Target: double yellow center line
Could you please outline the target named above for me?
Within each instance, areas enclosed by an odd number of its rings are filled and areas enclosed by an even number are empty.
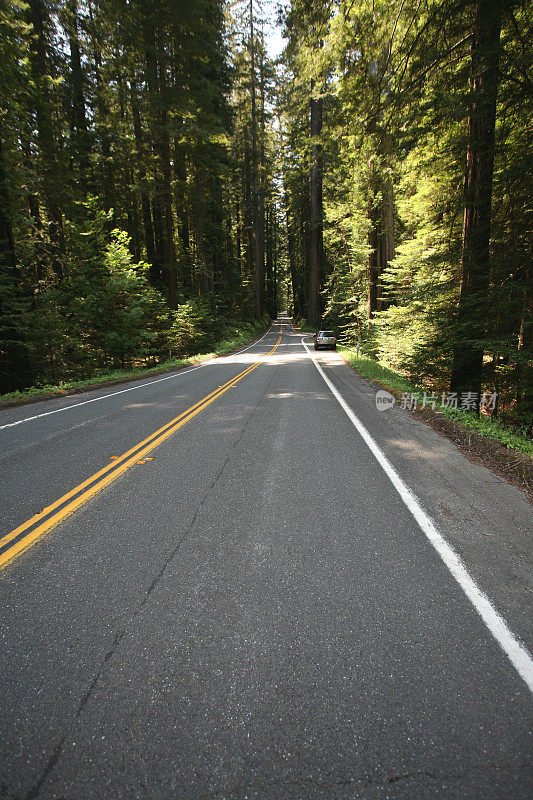
[[[257,361],[233,378],[222,385],[130,449],[37,514],[0,539],[0,568],[27,549],[87,501],[110,484],[132,466],[147,455],[178,430],[260,365],[262,361]],[[281,332],[278,340],[267,356],[273,354],[279,345],[282,337]]]

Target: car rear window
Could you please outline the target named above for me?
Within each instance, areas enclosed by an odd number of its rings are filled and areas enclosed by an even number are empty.
[[[330,337],[334,338],[334,333],[331,331],[321,331],[319,335],[323,337]]]

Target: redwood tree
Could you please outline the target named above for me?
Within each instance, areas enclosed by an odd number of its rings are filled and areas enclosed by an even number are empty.
[[[502,9],[500,0],[478,0],[476,5],[471,48],[471,106],[468,124],[468,135],[462,258],[462,276],[458,311],[457,332],[450,386],[451,391],[472,392],[480,396],[483,365],[485,326],[490,270],[489,244],[491,229],[491,211],[495,142],[496,98],[498,89],[501,18]]]
[[[322,176],[323,162],[322,147],[319,139],[322,128],[322,97],[315,98],[312,96],[310,102],[310,135],[314,142],[311,160],[310,177],[310,243],[309,266],[309,292],[307,317],[310,324],[317,328],[320,324],[319,293],[322,266],[323,242],[323,225]]]

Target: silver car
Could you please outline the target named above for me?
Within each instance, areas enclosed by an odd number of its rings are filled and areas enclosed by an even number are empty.
[[[316,335],[315,339],[314,348],[315,351],[321,348],[328,348],[336,350],[336,338],[333,331],[319,331]]]

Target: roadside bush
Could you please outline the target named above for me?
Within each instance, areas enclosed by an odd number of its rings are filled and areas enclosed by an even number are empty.
[[[90,207],[83,226],[68,225],[66,230],[72,255],[61,286],[39,287],[35,293],[28,344],[37,385],[88,378],[102,371],[149,361],[166,354],[169,323],[169,313],[161,294],[148,283],[147,264],[133,261],[127,233],[117,229],[108,234],[104,230],[106,216]]]
[[[172,313],[172,322],[168,338],[169,347],[174,355],[182,357],[212,350],[223,332],[223,323],[213,310],[213,305],[207,298],[197,297],[179,305],[177,310]]]
[[[163,349],[165,337],[163,333],[168,323],[168,314],[162,295],[148,283],[148,265],[143,262],[134,263],[129,248],[129,238],[124,231],[115,230],[105,252],[104,263],[107,278],[98,315],[101,321],[101,327],[95,331],[95,337],[108,361],[114,366],[131,364],[134,359],[143,359],[158,354]]]

